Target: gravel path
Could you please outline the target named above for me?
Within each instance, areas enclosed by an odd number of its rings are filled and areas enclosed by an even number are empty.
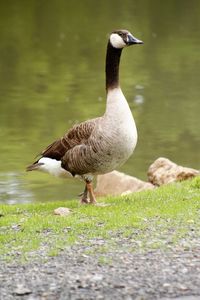
[[[129,300],[133,299],[142,300],[160,299],[165,300],[174,298],[181,300],[195,300],[200,299],[200,243],[196,241],[190,241],[190,247],[185,247],[180,242],[178,246],[165,250],[149,250],[144,253],[131,253],[124,243],[122,248],[99,254],[92,253],[90,256],[79,244],[65,251],[57,257],[52,257],[40,260],[36,260],[23,265],[16,263],[1,263],[0,268],[0,300],[6,300],[21,299],[25,300],[84,299],[124,299]]]

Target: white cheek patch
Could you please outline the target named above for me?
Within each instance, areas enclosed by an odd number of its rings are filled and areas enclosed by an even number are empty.
[[[123,41],[122,37],[121,37],[116,33],[112,33],[110,37],[110,42],[114,48],[120,48],[120,49],[125,47],[126,45],[127,44]]]

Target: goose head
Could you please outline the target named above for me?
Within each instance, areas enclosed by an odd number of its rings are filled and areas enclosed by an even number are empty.
[[[133,45],[136,44],[142,44],[144,43],[140,40],[134,37],[129,31],[125,30],[116,30],[112,32],[109,39],[111,45],[115,48],[121,49],[127,46]]]

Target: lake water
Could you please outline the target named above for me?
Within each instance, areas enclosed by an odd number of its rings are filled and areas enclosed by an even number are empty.
[[[155,0],[151,1],[147,0],[83,1],[41,1],[1,1],[0,6],[0,151],[1,158],[0,173],[0,203],[13,203],[60,200],[76,198],[83,188],[83,184],[76,180],[61,180],[39,172],[25,173],[26,166],[34,161],[35,155],[60,136],[75,123],[103,114],[105,107],[104,68],[106,45],[109,32],[117,28],[127,28],[138,38],[144,41],[144,45],[133,46],[123,51],[120,69],[121,86],[130,106],[137,124],[139,138],[137,147],[134,154],[120,170],[145,180],[148,167],[157,157],[164,156],[180,164],[200,169],[200,17],[200,0],[171,0],[165,1]]]

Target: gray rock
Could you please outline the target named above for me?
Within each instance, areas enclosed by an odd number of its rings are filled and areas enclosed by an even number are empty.
[[[200,299],[200,295],[198,296],[183,296],[177,297],[173,298],[175,297],[171,298],[163,298],[159,300],[199,300]]]
[[[28,288],[22,284],[18,284],[16,288],[13,293],[16,295],[20,295],[18,296],[23,295],[27,295],[32,293],[32,291]]]

